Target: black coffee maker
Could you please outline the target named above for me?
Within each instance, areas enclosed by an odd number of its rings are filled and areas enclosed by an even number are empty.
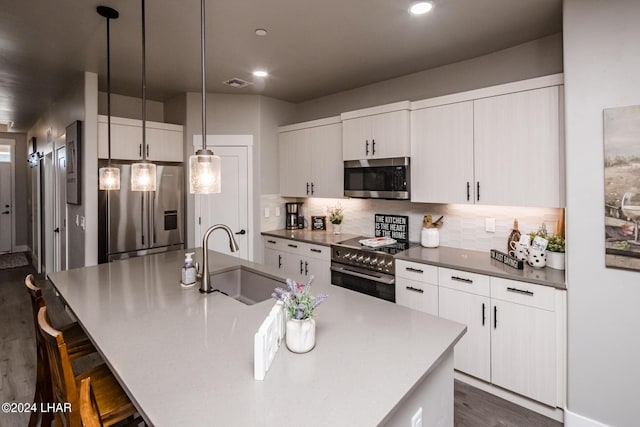
[[[302,202],[294,202],[285,204],[286,216],[286,226],[285,228],[290,230],[297,229],[304,229],[304,218],[302,215]]]

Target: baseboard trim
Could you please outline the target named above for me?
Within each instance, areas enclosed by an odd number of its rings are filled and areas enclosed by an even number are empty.
[[[28,245],[18,245],[13,248],[12,252],[30,252],[30,249]]]
[[[491,384],[470,376],[459,371],[455,371],[454,378],[494,395],[552,419],[563,423],[565,418],[564,411],[560,408],[554,408],[527,398]]]
[[[565,427],[608,427],[608,425],[599,422],[588,418],[570,411],[571,410],[565,409]]]

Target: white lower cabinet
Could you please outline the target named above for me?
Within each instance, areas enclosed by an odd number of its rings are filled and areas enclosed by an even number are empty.
[[[494,384],[555,407],[557,400],[556,392],[557,379],[555,295],[555,289],[504,279],[492,278],[492,314],[491,341],[492,354],[491,365],[491,380]]]
[[[314,281],[320,283],[330,283],[330,248],[325,246],[317,245],[286,239],[276,238],[268,236],[263,236],[264,248],[264,264],[271,266],[285,273],[287,277],[302,282],[306,282],[310,276],[314,275]]]
[[[550,287],[406,261],[396,260],[396,303],[467,325],[467,332],[456,345],[454,353],[455,369],[471,376],[553,407],[563,407],[564,384],[563,379],[564,336],[561,332],[564,324],[564,291]]]
[[[438,316],[438,297],[437,274],[437,267],[401,260],[396,260],[396,303],[410,308]]]

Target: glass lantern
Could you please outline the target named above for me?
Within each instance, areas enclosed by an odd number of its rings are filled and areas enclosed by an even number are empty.
[[[214,155],[211,150],[198,150],[195,155],[190,156],[189,163],[189,172],[190,194],[209,194],[221,192],[221,161],[219,156]]]
[[[116,167],[110,166],[99,168],[99,190],[120,190],[120,169]]]
[[[131,165],[131,191],[156,191],[156,165],[148,162],[141,163],[135,163]]]

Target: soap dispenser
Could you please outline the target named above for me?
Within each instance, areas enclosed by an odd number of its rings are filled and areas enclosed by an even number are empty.
[[[184,265],[181,270],[181,285],[186,287],[187,286],[193,286],[196,282],[196,275],[197,271],[194,265],[192,257],[195,254],[193,253],[185,253]]]

